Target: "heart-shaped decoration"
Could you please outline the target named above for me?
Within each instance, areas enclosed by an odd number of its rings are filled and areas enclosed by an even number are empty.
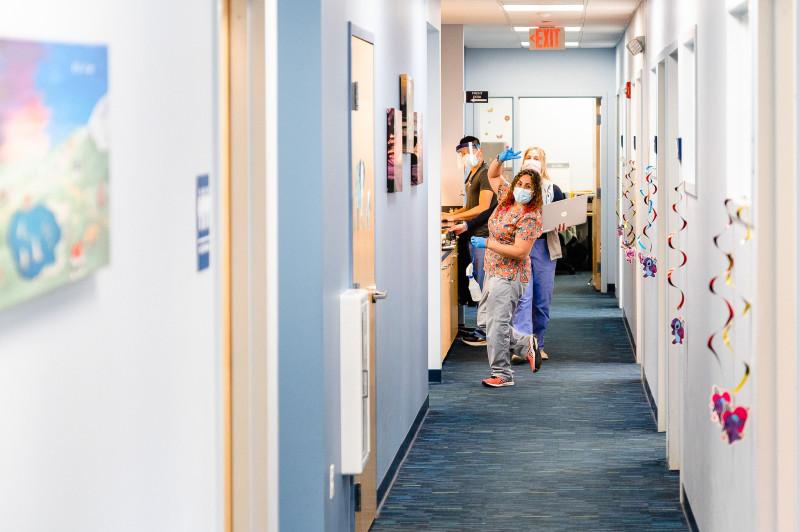
[[[748,415],[747,409],[740,406],[733,410],[726,411],[722,416],[723,424],[723,429],[730,445],[742,438],[745,425]]]
[[[632,263],[634,258],[635,258],[635,251],[631,248],[626,248],[625,255],[626,260],[628,263]]]

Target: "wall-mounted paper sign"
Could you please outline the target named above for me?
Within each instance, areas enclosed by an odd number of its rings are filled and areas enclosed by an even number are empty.
[[[488,103],[489,97],[488,91],[466,91],[466,103]]]
[[[197,246],[197,267],[198,271],[202,271],[208,268],[210,264],[210,229],[212,213],[212,205],[209,184],[209,179],[208,175],[202,175],[197,177],[196,186],[196,214]]]
[[[565,32],[563,27],[540,27],[529,29],[529,50],[561,50],[566,48]]]

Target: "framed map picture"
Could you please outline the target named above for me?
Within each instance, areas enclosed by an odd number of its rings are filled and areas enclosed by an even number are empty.
[[[84,277],[109,263],[109,205],[108,63],[106,47],[17,40],[0,40],[0,310]]]

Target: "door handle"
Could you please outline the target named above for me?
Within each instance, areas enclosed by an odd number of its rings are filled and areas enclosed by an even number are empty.
[[[378,300],[387,299],[388,295],[387,291],[382,291],[377,289],[375,285],[369,287],[371,296],[373,302],[377,302]]]

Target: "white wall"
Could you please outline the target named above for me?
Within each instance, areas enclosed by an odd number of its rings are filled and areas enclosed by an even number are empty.
[[[650,0],[642,4],[618,50],[618,84],[631,79],[640,68],[645,74],[678,39],[680,35],[697,24],[697,181],[702,183],[698,197],[689,196],[684,213],[689,222],[684,241],[689,260],[685,270],[687,303],[684,315],[687,322],[687,351],[682,411],[682,459],[681,480],[701,531],[754,530],[757,494],[754,490],[754,440],[751,424],[749,436],[731,446],[721,440],[720,428],[709,420],[708,405],[712,384],[733,388],[738,380],[740,367],[731,362],[720,342],[720,353],[724,363],[720,368],[705,344],[710,333],[720,330],[725,318],[724,304],[708,292],[708,280],[724,270],[724,257],[711,245],[712,236],[721,231],[726,223],[723,201],[726,196],[726,178],[723,171],[726,152],[724,137],[726,126],[725,99],[725,19],[727,13],[722,2],[703,2]],[[636,312],[635,297],[640,297],[642,315],[648,318],[638,325],[642,343],[639,348],[644,359],[645,373],[652,388],[659,379],[655,340],[661,327],[667,328],[669,323],[652,322],[657,313],[655,291],[642,293],[634,280],[639,271],[638,264],[623,278],[624,306],[628,318]],[[622,48],[627,40],[641,34],[647,35],[647,51],[634,59]],[[737,397],[737,402],[751,407],[751,415],[757,411],[752,381]],[[744,285],[753,278],[754,271],[743,268],[737,272]],[[655,133],[655,124],[646,124],[642,137],[650,141]],[[649,114],[649,89],[645,86],[642,112]],[[665,270],[659,265],[659,283],[665,283]],[[659,139],[659,150],[665,149],[665,144],[675,139]],[[650,157],[647,149],[642,155],[642,169]],[[734,343],[741,353],[744,346],[736,343],[734,331]]]
[[[430,0],[428,4],[427,68],[428,90],[424,129],[427,150],[425,154],[425,178],[428,182],[428,327],[428,370],[441,370],[442,365],[441,354],[441,312],[435,311],[441,307],[441,277],[440,273],[441,257],[441,244],[440,233],[442,198],[441,174],[443,150],[441,148],[442,128],[441,29],[440,0]]]
[[[596,103],[594,98],[521,98],[519,102],[519,127],[520,135],[518,145],[520,149],[529,146],[542,146],[546,151],[548,165],[568,165],[567,168],[552,168],[548,170],[551,179],[565,192],[594,190],[596,163],[595,159],[596,127]]]
[[[0,313],[0,423],[3,428],[0,450],[0,529],[24,532],[62,530],[101,531],[212,531],[222,527],[222,457],[220,383],[221,379],[215,306],[216,248],[212,251],[212,269],[196,273],[195,236],[195,177],[210,172],[214,186],[214,3],[185,0],[130,2],[94,0],[24,2],[15,0],[0,3],[0,35],[12,38],[108,44],[109,50],[111,153],[111,265],[86,280]]]
[[[616,284],[617,265],[615,200],[616,196],[616,145],[613,140],[615,128],[616,105],[615,92],[615,53],[613,49],[571,49],[560,52],[532,52],[522,49],[467,49],[465,53],[465,67],[466,87],[470,90],[488,90],[490,97],[515,97],[515,139],[520,139],[519,100],[524,97],[602,97],[601,160],[602,205],[603,219],[602,228],[603,236],[601,285]]]
[[[441,31],[441,188],[441,201],[443,206],[463,206],[465,201],[464,190],[464,175],[455,162],[455,147],[464,135],[465,59],[463,25],[443,24]]]

